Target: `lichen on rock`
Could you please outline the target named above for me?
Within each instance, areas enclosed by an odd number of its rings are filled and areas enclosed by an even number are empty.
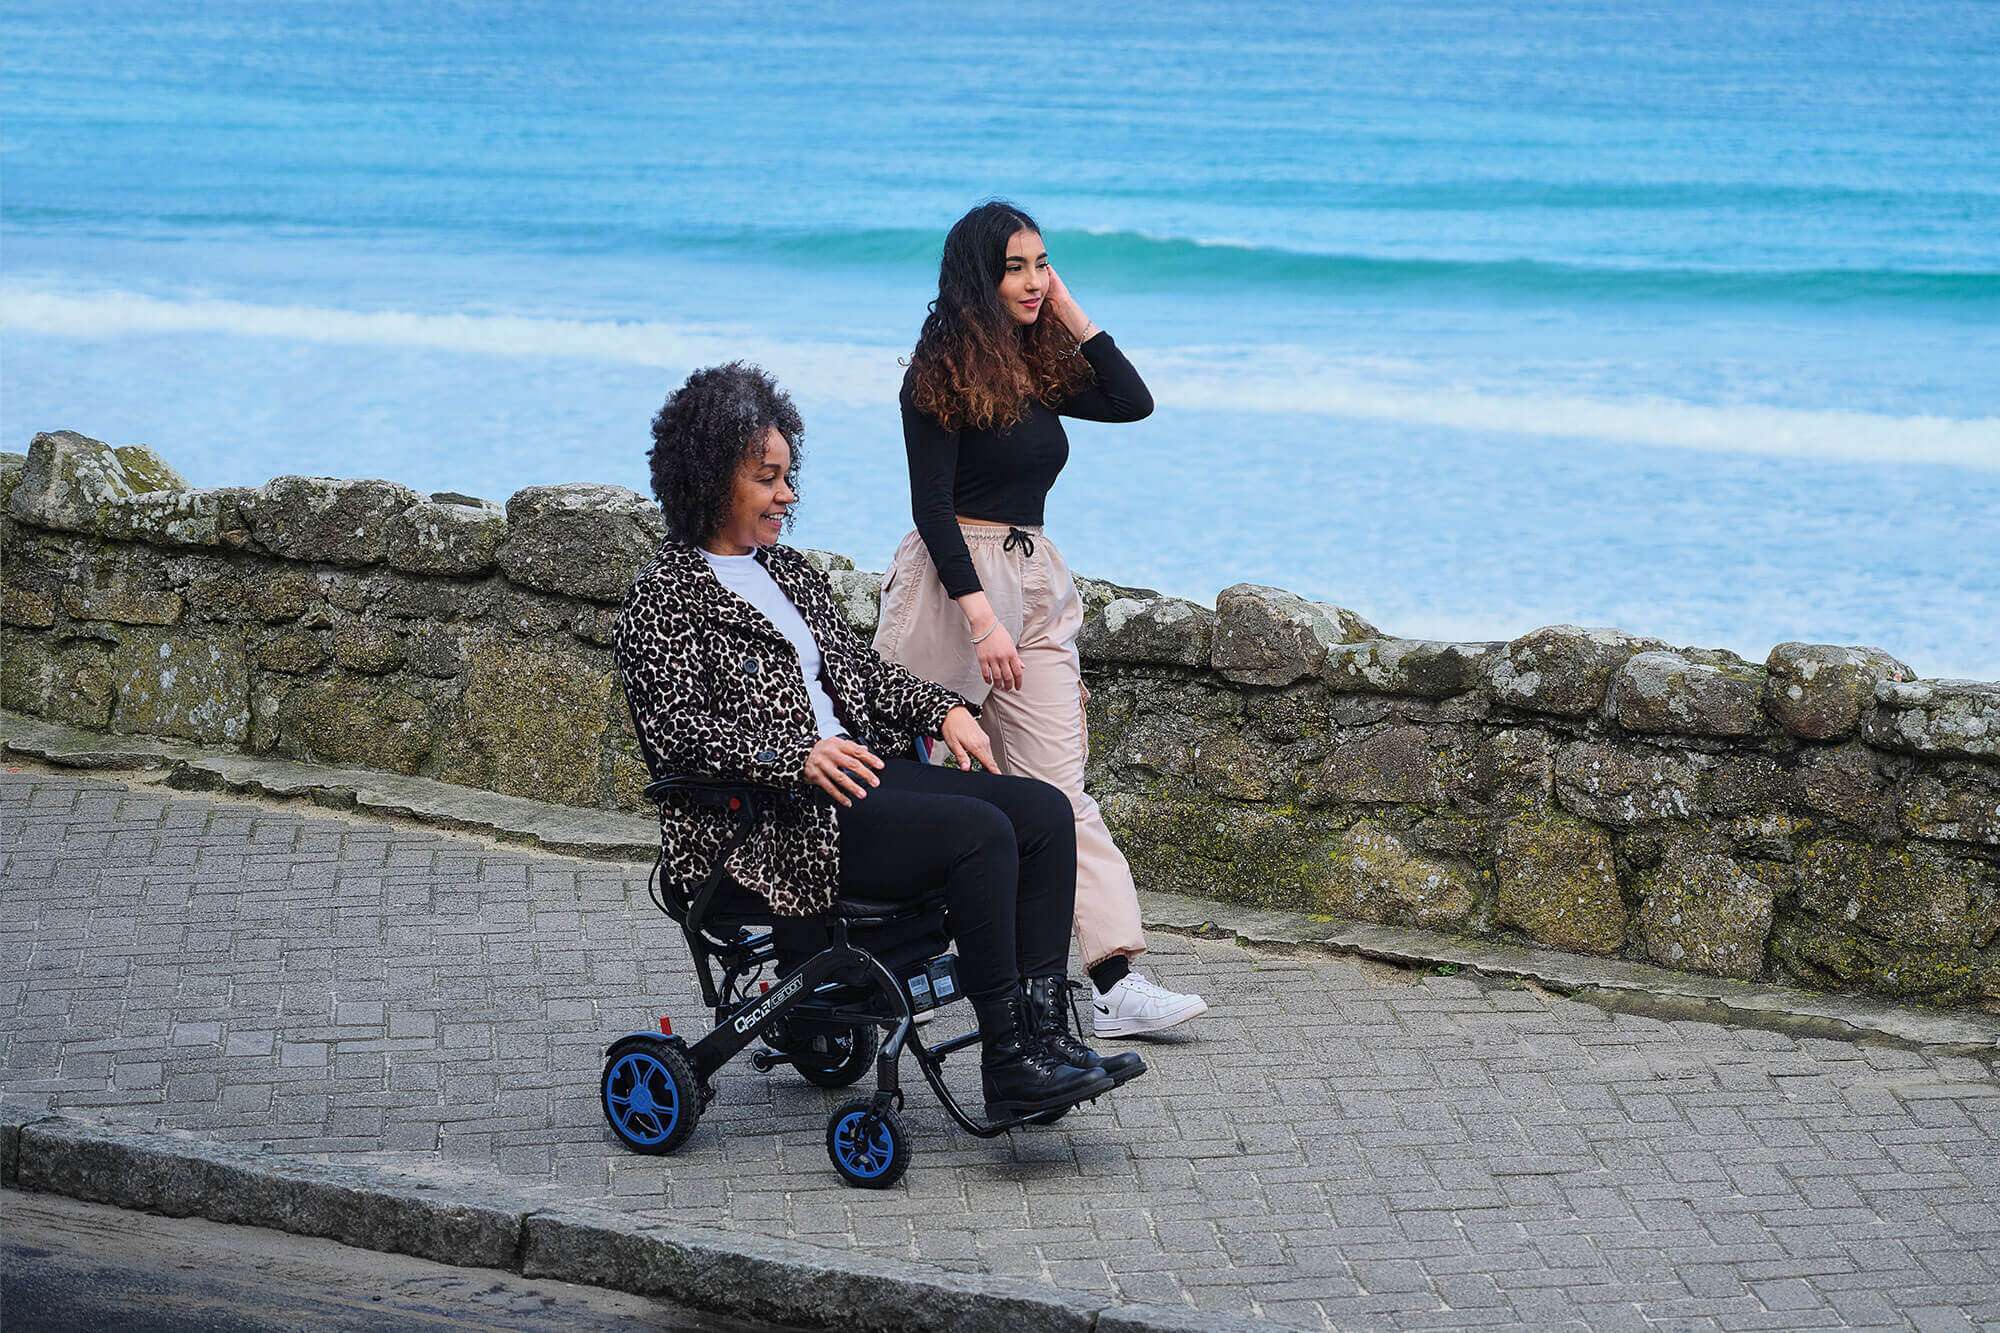
[[[1883,748],[1925,755],[1972,758],[2000,758],[2000,684],[1959,680],[1901,682],[1883,681],[1876,687],[1877,708],[1864,719],[1863,734],[1868,741]]]
[[[1755,979],[1763,974],[1765,946],[1773,920],[1775,889],[1750,873],[1732,857],[1726,845],[1701,828],[1681,828],[1659,838],[1656,862],[1638,875],[1639,935],[1649,958],[1666,966],[1742,979]]]
[[[1560,804],[1574,813],[1600,823],[1623,827],[1659,821],[1688,820],[1698,812],[1701,781],[1688,759],[1650,745],[1581,741],[1561,747],[1553,763],[1553,785]]]
[[[526,487],[507,501],[507,533],[497,552],[498,563],[509,579],[526,587],[596,601],[621,601],[638,569],[656,553],[664,534],[664,522],[656,505],[626,488],[595,483]]]
[[[295,476],[277,477],[238,500],[256,542],[269,552],[290,560],[353,566],[377,564],[385,558],[391,521],[423,498],[412,489],[388,481]]]
[[[876,573],[849,569],[834,569],[828,575],[836,605],[848,627],[865,640],[872,640],[879,620],[880,608],[881,576]]]
[[[1892,784],[1875,752],[1862,744],[1850,743],[1836,746],[1814,747],[1799,757],[1795,776],[1798,804],[1815,815],[1875,835],[1893,836],[1897,824]]]
[[[1246,583],[1225,588],[1215,603],[1218,623],[1213,642],[1211,665],[1226,678],[1243,683],[1276,686],[1287,685],[1315,674],[1324,664],[1332,645],[1382,637],[1376,628],[1351,611],[1328,604],[1313,602],[1285,590]]]
[[[484,573],[496,567],[497,551],[507,535],[506,514],[499,506],[486,503],[474,505],[423,500],[411,504],[388,519],[384,557],[391,568],[413,573],[467,576]]]
[[[248,740],[250,666],[241,639],[219,632],[176,632],[164,629],[136,628],[123,631],[114,656],[112,668],[116,705],[109,724],[113,731],[183,738],[209,744],[240,744]]]
[[[1981,982],[1982,968],[1977,952],[1992,938],[1996,898],[2000,900],[2000,871],[1978,861],[1911,846],[1889,846],[1828,838],[1803,847],[1796,863],[1797,903],[1777,930],[1773,943],[1779,959],[1800,979],[1822,986],[1863,987],[1881,993],[1954,1001],[1969,998]]]
[[[1113,599],[1085,620],[1079,638],[1079,650],[1095,663],[1153,665],[1198,668],[1209,664],[1218,625],[1217,614],[1185,599],[1166,597],[1137,598],[1122,597]]]
[[[1613,841],[1608,831],[1552,810],[1509,819],[1502,829],[1495,865],[1497,889],[1495,924],[1519,931],[1537,942],[1555,948],[1602,955],[1618,954],[1625,942],[1628,916],[1620,889]]]
[[[103,532],[109,505],[149,492],[186,491],[186,481],[149,447],[140,445],[114,447],[72,431],[37,433],[7,501],[12,517],[44,529],[95,534]]]
[[[468,651],[457,723],[450,729],[438,777],[560,804],[595,804],[600,796],[602,738],[622,705],[615,674],[603,655],[578,648],[573,654],[521,648],[494,638]]]
[[[1499,703],[1528,711],[1578,719],[1594,714],[1604,706],[1613,674],[1631,657],[1642,652],[1666,649],[1670,646],[1655,638],[1631,635],[1615,629],[1558,625],[1536,629],[1511,641],[1492,660],[1488,683]]]
[[[1761,704],[1765,673],[1761,668],[1712,665],[1693,661],[1680,653],[1651,649],[1631,656],[1613,673],[1610,697],[1612,716],[1627,731],[1703,736],[1735,737],[1753,735],[1766,725]]]
[[[287,691],[278,707],[278,744],[287,752],[323,762],[353,764],[404,774],[419,773],[432,749],[434,732],[430,709],[424,699],[397,684],[335,672],[327,677],[303,681]]]
[[[1428,858],[1413,850],[1400,835],[1367,818],[1347,829],[1327,852],[1326,874],[1317,894],[1317,908],[1332,915],[1437,929],[1458,929],[1467,926],[1481,905],[1476,870],[1451,860]]]
[[[1879,648],[1810,644],[1793,641],[1777,644],[1766,659],[1767,676],[1763,704],[1769,715],[1794,736],[1813,741],[1837,740],[1853,732],[1864,714],[1874,708],[1876,687],[1884,681],[1908,681],[1916,678],[1910,668]]]
[[[10,632],[0,635],[0,708],[36,715],[77,726],[103,728],[109,724],[115,691],[111,668],[112,645],[87,638],[56,639],[51,636],[26,636]]]
[[[1496,643],[1468,643],[1380,638],[1331,646],[1318,674],[1333,689],[1442,700],[1481,687],[1504,645]]]
[[[1456,771],[1449,736],[1436,736],[1421,726],[1394,723],[1375,730],[1337,737],[1324,763],[1310,777],[1305,798],[1309,804],[1346,803],[1374,804],[1395,803],[1434,805],[1443,802]]]
[[[1939,765],[1936,770],[1913,775],[1903,787],[1898,812],[1902,826],[1912,834],[1926,838],[2000,848],[2000,768],[1966,761],[1952,761]]]

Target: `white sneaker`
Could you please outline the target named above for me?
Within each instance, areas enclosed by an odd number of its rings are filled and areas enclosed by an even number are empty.
[[[1108,991],[1093,997],[1093,1034],[1100,1038],[1138,1035],[1158,1031],[1192,1019],[1206,1012],[1208,1005],[1199,995],[1177,993],[1154,984],[1136,972],[1130,972]]]

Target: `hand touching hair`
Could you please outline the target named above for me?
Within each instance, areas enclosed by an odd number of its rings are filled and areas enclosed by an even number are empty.
[[[910,361],[914,404],[949,429],[1008,427],[1018,422],[1032,399],[1051,407],[1092,380],[1091,367],[1081,354],[1075,337],[1060,319],[1044,318],[1022,326],[1004,310],[999,292],[1010,238],[1023,230],[1040,233],[1035,220],[1009,202],[994,200],[977,206],[961,218],[947,234],[941,259],[938,296],[932,301]]]

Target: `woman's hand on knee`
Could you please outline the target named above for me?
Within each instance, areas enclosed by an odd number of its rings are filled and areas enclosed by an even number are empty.
[[[842,807],[852,806],[853,800],[864,798],[869,787],[880,786],[874,771],[884,768],[884,762],[860,743],[843,737],[821,739],[809,753],[804,765],[804,777],[825,791]]]
[[[947,745],[961,769],[970,770],[970,759],[976,759],[986,771],[997,773],[1001,771],[993,758],[990,739],[967,708],[960,704],[948,712],[941,726],[941,738]]]

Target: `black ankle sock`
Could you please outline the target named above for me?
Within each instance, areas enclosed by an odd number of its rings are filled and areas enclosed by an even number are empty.
[[[1099,994],[1105,993],[1128,975],[1130,970],[1128,957],[1121,954],[1113,954],[1088,969],[1088,974],[1094,987]]]

